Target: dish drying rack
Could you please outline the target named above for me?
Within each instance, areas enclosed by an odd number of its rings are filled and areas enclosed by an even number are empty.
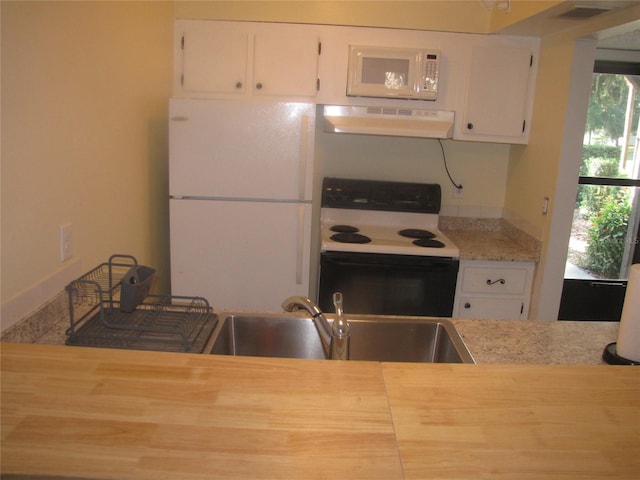
[[[155,271],[148,267],[140,266],[134,256],[117,254],[110,257],[109,261],[101,264],[70,283],[66,288],[68,295],[70,326],[66,332],[68,345],[165,351],[202,352],[217,323],[217,318],[206,299],[198,297],[156,295],[148,294]]]

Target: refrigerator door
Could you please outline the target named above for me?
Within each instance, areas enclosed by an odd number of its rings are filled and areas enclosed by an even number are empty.
[[[312,192],[312,166],[315,124],[315,104],[275,102],[268,103],[231,100],[172,99],[170,103],[170,196],[175,197],[204,197],[213,198],[310,200]]]
[[[281,303],[291,295],[309,295],[309,268],[311,217],[311,205],[299,203],[252,202],[170,199],[172,294],[177,295],[196,295],[206,297],[215,309],[281,311]]]

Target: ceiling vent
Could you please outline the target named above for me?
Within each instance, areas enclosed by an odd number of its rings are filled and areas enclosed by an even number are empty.
[[[562,19],[566,19],[581,20],[588,19],[600,14],[610,11],[608,8],[596,7],[576,6],[576,7],[560,15],[556,18]]]

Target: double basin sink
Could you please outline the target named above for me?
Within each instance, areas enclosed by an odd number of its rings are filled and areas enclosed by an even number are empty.
[[[446,319],[430,319],[415,317],[362,316],[349,319],[351,339],[350,344],[350,360],[362,360],[388,362],[467,363],[475,363],[452,322]],[[325,355],[319,335],[311,318],[284,313],[260,315],[228,315],[218,326],[212,337],[213,343],[210,354],[313,359],[324,359]]]

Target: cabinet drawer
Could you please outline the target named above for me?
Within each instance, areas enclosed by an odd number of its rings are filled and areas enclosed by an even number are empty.
[[[466,293],[514,294],[518,294],[523,292],[527,283],[527,270],[523,268],[496,268],[474,267],[466,267],[463,272],[462,291]]]
[[[524,306],[522,298],[505,298],[483,297],[463,297],[459,299],[458,310],[458,318],[477,319],[494,319],[501,320],[505,319],[518,320],[523,318],[523,312]]]

